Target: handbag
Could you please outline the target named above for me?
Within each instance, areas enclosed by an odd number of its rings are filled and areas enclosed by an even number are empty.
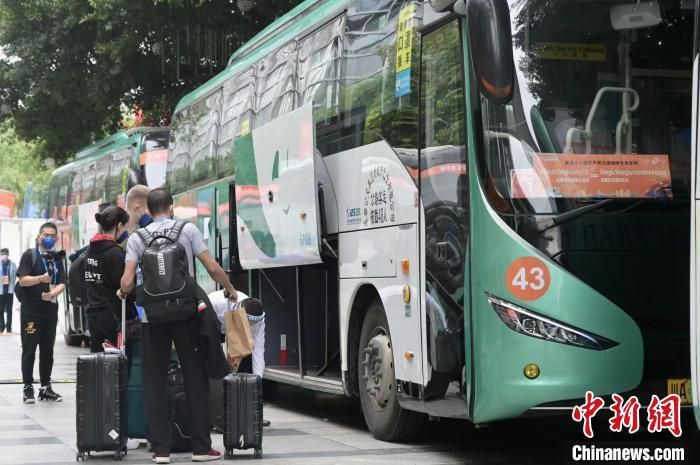
[[[226,331],[227,356],[234,366],[234,370],[237,371],[238,365],[244,358],[251,355],[254,347],[254,341],[245,309],[238,304],[225,313]]]

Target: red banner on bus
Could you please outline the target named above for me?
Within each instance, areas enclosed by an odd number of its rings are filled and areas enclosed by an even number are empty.
[[[668,155],[622,155],[616,154],[608,155],[586,154],[534,154],[531,168],[511,169],[511,198],[586,198],[595,197],[618,198],[642,198],[647,197],[672,198],[671,175]]]
[[[168,149],[160,149],[158,150],[154,150],[142,153],[140,156],[140,162],[141,166],[153,163],[160,163],[167,162],[168,156]]]

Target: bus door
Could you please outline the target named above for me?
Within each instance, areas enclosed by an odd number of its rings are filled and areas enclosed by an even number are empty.
[[[693,175],[691,179],[692,184],[691,219],[691,300],[691,351],[692,401],[696,422],[700,428],[700,303],[699,299],[700,281],[699,271],[700,259],[698,252],[700,237],[700,219],[698,215],[700,208],[700,187],[698,183],[698,129],[700,125],[699,103],[700,81],[700,58],[698,41],[700,25],[700,0],[696,0],[695,17],[695,31],[693,49],[693,71],[692,140],[691,163]]]
[[[419,186],[424,212],[422,218],[425,234],[423,248],[425,252],[425,307],[427,314],[426,340],[430,374],[427,398],[442,398],[451,381],[461,381],[462,388],[466,389],[465,379],[469,379],[469,366],[465,365],[465,335],[465,309],[469,309],[469,272],[468,261],[469,209],[465,112],[465,92],[462,42],[459,21],[455,20],[423,35],[421,45],[420,133],[419,170]]]

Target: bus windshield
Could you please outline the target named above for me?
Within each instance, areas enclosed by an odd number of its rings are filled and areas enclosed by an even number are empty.
[[[511,16],[516,83],[512,100],[506,104],[497,104],[482,97],[484,140],[484,157],[481,161],[488,199],[497,210],[506,214],[559,214],[606,199],[639,201],[645,199],[670,201],[689,198],[690,183],[691,63],[693,25],[693,2],[684,0],[643,1],[644,21],[635,23],[636,4],[627,2],[565,0],[509,0]]]

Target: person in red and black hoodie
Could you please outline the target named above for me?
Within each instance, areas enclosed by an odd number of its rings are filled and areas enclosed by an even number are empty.
[[[120,285],[120,280],[125,268],[125,250],[119,245],[128,237],[127,226],[130,217],[124,209],[114,206],[109,206],[100,213],[95,214],[95,219],[99,225],[99,232],[93,236],[86,253],[85,264],[85,280],[87,292],[87,311],[88,327],[90,331],[90,352],[103,352],[102,344],[106,341],[117,346],[117,336],[121,327],[121,300],[116,297],[116,292]],[[127,320],[136,316],[132,305],[127,304]]]
[[[121,329],[121,301],[116,295],[125,266],[125,252],[121,245],[128,236],[127,225],[129,221],[129,215],[123,208],[110,206],[94,216],[99,226],[99,232],[93,236],[86,252],[85,263],[85,279],[87,298],[87,316],[90,333],[90,352],[103,352],[103,342],[108,342],[115,346],[117,345],[117,336]],[[132,299],[127,298],[127,320],[135,318],[136,314]],[[135,449],[139,447],[139,441],[129,438],[127,442],[127,449]],[[129,343],[126,347],[127,355],[131,352]],[[128,371],[130,371],[131,357],[128,357]]]

